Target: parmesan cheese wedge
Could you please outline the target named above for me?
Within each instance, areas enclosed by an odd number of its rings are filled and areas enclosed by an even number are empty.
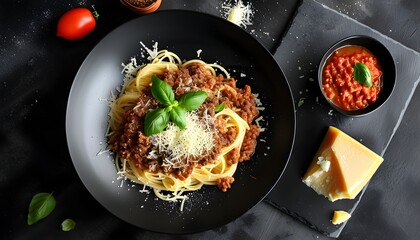
[[[303,182],[317,192],[318,194],[323,195],[331,201],[342,199],[354,199],[371,178],[384,159],[348,135],[336,128],[330,126],[325,136],[321,145],[307,171],[303,178]]]
[[[351,216],[348,212],[339,210],[335,210],[334,213],[332,220],[331,220],[334,225],[342,224],[343,223],[348,220]]]

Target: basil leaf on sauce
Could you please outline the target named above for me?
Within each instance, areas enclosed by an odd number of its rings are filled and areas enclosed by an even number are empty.
[[[35,195],[34,195],[30,203],[28,212],[28,216],[27,221],[28,225],[31,225],[48,216],[54,209],[56,205],[56,203],[55,199],[52,194],[53,193],[39,193]]]
[[[152,86],[151,90],[152,92],[152,96],[156,99],[162,104],[164,105],[168,105],[172,104],[175,99],[175,96],[173,91],[172,90],[171,86],[164,81],[160,79],[155,75],[153,75],[152,78]]]
[[[144,128],[144,132],[146,136],[151,136],[151,135],[159,133],[163,131],[167,125],[169,121],[169,113],[163,108],[159,108],[151,111],[147,113],[145,117]]]
[[[365,64],[358,62],[356,62],[354,66],[354,71],[353,76],[357,82],[368,87],[372,87],[371,74],[370,70],[369,69]]]
[[[194,92],[190,92],[183,94],[179,100],[179,106],[183,108],[187,111],[198,109],[208,96],[206,92],[202,91],[196,91]]]
[[[181,129],[185,129],[186,125],[186,110],[181,107],[177,106],[174,106],[170,112],[169,111],[170,119]]]
[[[215,107],[214,111],[216,112],[214,113],[217,113],[221,111],[225,108],[225,104],[223,101],[222,103]]]

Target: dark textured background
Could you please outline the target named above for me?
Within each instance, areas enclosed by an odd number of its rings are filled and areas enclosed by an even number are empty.
[[[171,239],[175,236],[149,232],[131,226],[116,218],[96,202],[82,184],[75,171],[68,153],[65,137],[64,121],[68,94],[74,77],[83,60],[99,40],[116,27],[137,16],[126,9],[117,1],[31,1],[25,0],[17,1],[0,1],[0,157],[2,165],[0,169],[0,215],[4,221],[0,231],[0,239],[106,239],[110,238],[147,239]],[[419,172],[420,132],[419,122],[420,94],[418,89],[414,94],[400,125],[384,156],[385,160],[371,182],[353,215],[341,234],[341,239],[419,239],[420,193],[419,188],[420,176]],[[347,1],[319,0],[324,4],[368,26],[414,50],[420,51],[419,33],[417,29],[420,25],[420,4],[415,0],[396,1],[392,0]],[[264,201],[238,219],[222,227],[201,233],[175,237],[186,239],[324,239],[322,235],[290,217]],[[256,11],[252,24],[246,30],[274,54],[293,18],[299,2],[290,0],[262,0],[252,2]],[[81,6],[89,7],[93,3],[101,15],[97,27],[90,35],[79,41],[71,42],[55,37],[56,22],[63,13],[71,8]],[[58,206],[49,217],[33,226],[26,226],[27,208],[31,198],[36,192],[54,192]],[[204,12],[223,17],[221,4],[227,0],[164,0],[161,9],[187,9]],[[64,218],[76,219],[77,227],[71,232],[62,232],[59,225]]]

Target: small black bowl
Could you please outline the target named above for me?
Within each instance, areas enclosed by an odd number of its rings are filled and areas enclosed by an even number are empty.
[[[359,117],[364,116],[373,112],[380,108],[390,97],[394,89],[396,82],[396,67],[394,59],[387,48],[377,40],[368,36],[356,35],[342,39],[329,48],[322,58],[319,65],[318,72],[318,80],[321,91],[324,97],[333,108],[344,115],[355,117]],[[322,75],[325,64],[328,58],[338,49],[350,45],[355,45],[363,47],[369,50],[378,60],[382,68],[383,73],[382,80],[382,89],[376,101],[365,108],[356,110],[345,110],[336,105],[328,98],[323,90],[322,83]]]

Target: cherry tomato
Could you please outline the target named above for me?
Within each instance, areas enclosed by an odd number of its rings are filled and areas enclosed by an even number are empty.
[[[91,11],[85,8],[75,8],[68,11],[59,19],[57,29],[57,36],[70,40],[75,40],[80,39],[84,37],[90,33],[96,26],[96,20],[94,16]]]

